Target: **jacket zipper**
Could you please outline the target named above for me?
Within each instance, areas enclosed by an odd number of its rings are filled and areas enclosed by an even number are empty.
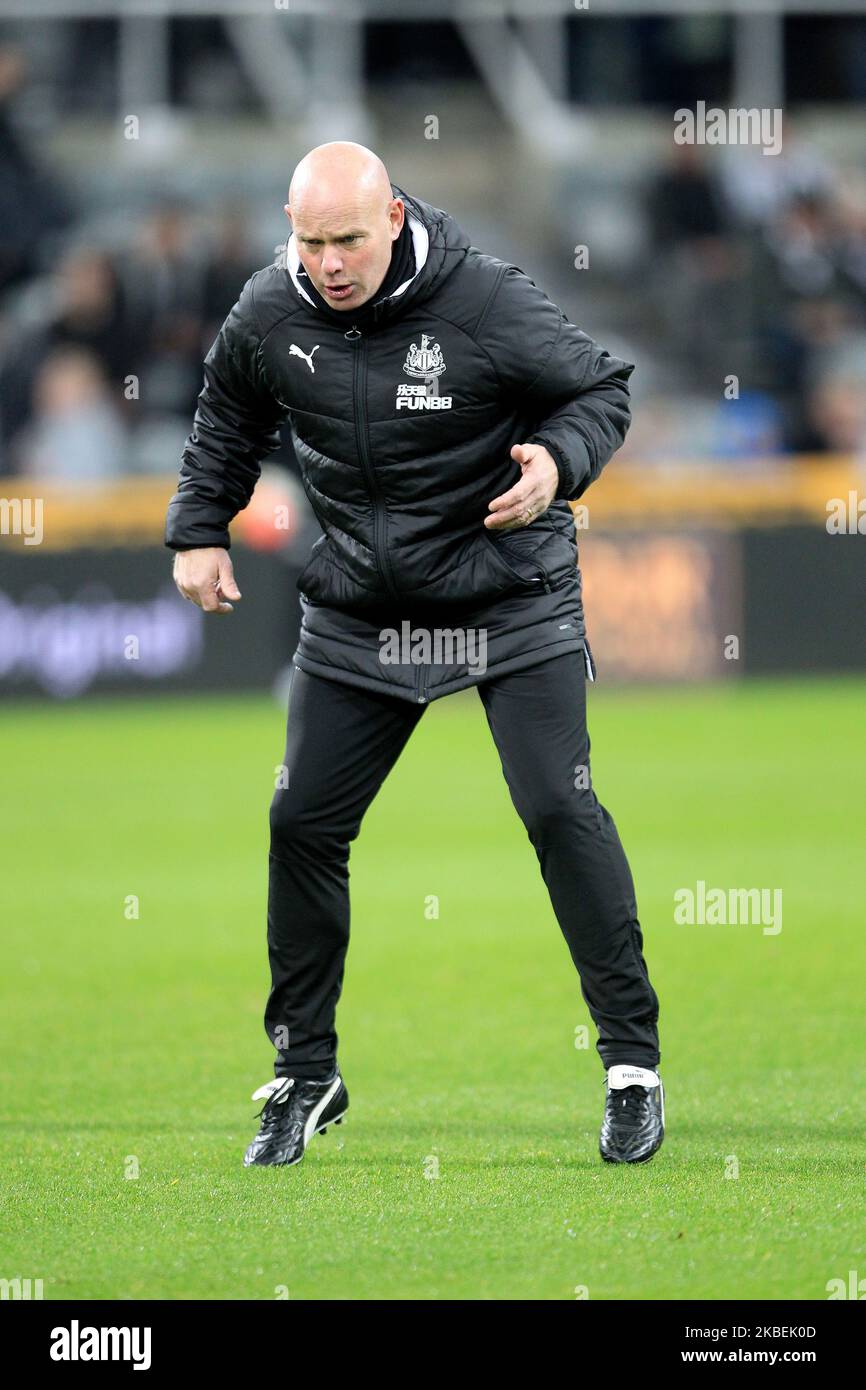
[[[388,558],[385,533],[386,521],[384,501],[373,464],[370,456],[366,399],[366,347],[361,330],[354,326],[343,335],[355,351],[353,378],[356,442],[360,461],[372,502],[374,517],[374,552],[386,589],[392,598],[399,599],[400,595],[396,587]]]
[[[418,662],[415,686],[415,698],[417,703],[427,703],[427,699],[426,690],[423,684],[423,679],[425,668],[423,663]]]

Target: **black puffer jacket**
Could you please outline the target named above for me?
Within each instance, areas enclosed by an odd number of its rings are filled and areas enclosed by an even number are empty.
[[[622,441],[629,421],[627,381],[634,367],[611,356],[571,323],[522,270],[475,249],[449,214],[391,187],[405,202],[414,242],[415,274],[386,299],[363,308],[356,327],[353,314],[320,309],[308,293],[292,237],[276,261],[250,278],[205,359],[205,382],[167,519],[166,544],[173,549],[229,545],[228,522],[250,500],[263,457],[278,444],[278,426],[288,420],[306,491],[324,532],[298,580],[308,624],[310,611],[321,609],[337,623],[340,613],[371,629],[391,615],[463,611],[507,599],[530,599],[569,590],[569,614],[575,613],[576,549],[573,518],[566,500],[580,497]],[[524,529],[493,534],[482,525],[489,503],[521,477],[509,449],[524,441],[544,443],[558,463],[561,484],[551,509]]]

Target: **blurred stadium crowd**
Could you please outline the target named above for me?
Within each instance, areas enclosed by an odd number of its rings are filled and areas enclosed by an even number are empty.
[[[658,331],[646,340],[659,386],[637,417],[627,448],[647,458],[670,456],[742,458],[792,452],[864,453],[866,440],[866,158],[861,169],[837,167],[799,140],[792,121],[785,119],[783,151],[777,158],[741,148],[717,162],[695,145],[673,146],[668,164],[649,175],[644,194],[646,241],[639,287],[644,300],[640,318],[647,330],[650,314]]]
[[[38,154],[15,128],[15,97],[25,77],[20,54],[0,49],[0,203],[4,207],[0,251],[0,474],[100,482],[126,472],[165,471],[179,455],[202,383],[202,359],[241,286],[256,267],[242,209],[227,207],[216,220],[209,214],[205,238],[193,208],[169,199],[130,225],[128,239],[97,245],[90,234],[87,209],[77,205],[71,186],[43,167]]]
[[[746,459],[797,452],[866,453],[866,149],[837,163],[814,147],[786,115],[782,154],[768,158],[758,149],[713,150],[676,144],[622,193],[616,216],[629,228],[624,251],[562,299],[562,268],[552,266],[550,248],[527,247],[523,266],[594,337],[641,364],[633,382],[640,405],[624,453],[649,463],[688,459]],[[63,481],[102,481],[128,473],[171,472],[177,465],[202,383],[202,359],[243,283],[263,261],[261,231],[243,197],[213,206],[168,193],[103,234],[72,173],[51,164],[26,118],[28,66],[24,52],[7,42],[0,54],[0,476],[34,476]],[[581,240],[568,219],[567,179],[558,183],[562,204],[544,215],[567,223],[566,240]],[[467,209],[451,207],[479,244],[485,244]],[[285,181],[303,149],[287,150]],[[412,191],[440,202],[422,179]]]

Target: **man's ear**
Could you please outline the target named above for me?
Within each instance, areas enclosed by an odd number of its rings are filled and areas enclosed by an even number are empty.
[[[290,204],[285,204],[284,207],[284,211],[290,223],[292,219],[291,216]]]

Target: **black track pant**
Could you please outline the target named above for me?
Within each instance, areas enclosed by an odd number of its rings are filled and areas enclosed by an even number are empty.
[[[274,793],[270,816],[268,939],[272,986],[265,1012],[265,1029],[277,1049],[276,1075],[319,1079],[333,1074],[337,1047],[335,1019],[349,937],[348,853],[367,809],[427,706],[357,689],[295,669],[289,704],[285,761],[287,785]],[[624,1062],[655,1068],[658,1063],[658,1000],[648,978],[631,874],[614,822],[588,785],[590,744],[586,725],[584,656],[579,650],[478,685],[513,802],[535,849],[555,913],[578,972],[583,996],[599,1033],[597,1048],[605,1066]]]

